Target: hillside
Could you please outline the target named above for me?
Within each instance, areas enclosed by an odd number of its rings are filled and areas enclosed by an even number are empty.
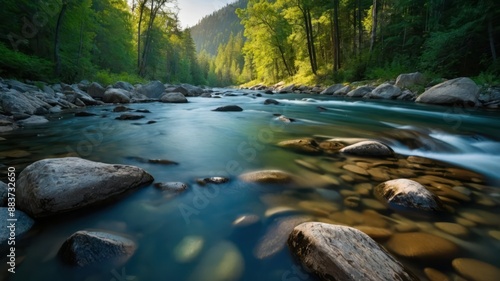
[[[196,25],[191,28],[191,35],[195,43],[197,52],[204,50],[214,56],[217,54],[217,50],[220,44],[226,45],[231,34],[236,34],[244,30],[243,26],[240,24],[240,20],[236,14],[236,9],[240,8],[244,8],[247,6],[248,0],[239,0],[235,2],[227,5],[221,9],[205,17]]]

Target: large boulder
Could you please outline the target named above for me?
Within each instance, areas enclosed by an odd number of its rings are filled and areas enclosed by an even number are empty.
[[[388,146],[384,144],[377,141],[369,140],[365,140],[367,141],[362,141],[345,147],[339,150],[341,153],[350,154],[359,156],[380,157],[385,157],[392,156],[394,153],[392,149]]]
[[[17,124],[23,126],[31,125],[35,125],[44,124],[49,122],[49,120],[42,116],[34,115],[22,120],[17,121]]]
[[[366,95],[371,93],[373,89],[372,87],[366,86],[361,86],[356,89],[352,90],[345,95],[348,97],[363,97]]]
[[[321,92],[319,93],[322,95],[332,95],[337,91],[345,87],[344,86],[343,84],[336,84],[329,87]]]
[[[466,105],[473,106],[478,103],[479,93],[479,88],[474,81],[469,78],[463,77],[446,81],[430,88],[420,95],[416,100],[416,102],[429,104],[452,105]]]
[[[373,191],[376,198],[385,203],[393,210],[406,212],[434,212],[443,210],[443,205],[439,198],[429,191],[419,183],[408,179],[396,179],[394,180],[387,181],[376,186]]]
[[[416,73],[412,73],[400,74],[397,78],[395,84],[396,86],[400,88],[404,88],[409,87],[415,85],[422,85],[425,83],[425,79],[423,74],[419,72],[414,72]]]
[[[113,83],[113,88],[121,89],[123,90],[130,91],[134,90],[134,86],[131,84],[127,82],[123,81],[119,81],[114,84]]]
[[[130,94],[128,91],[121,89],[113,88],[109,88],[111,89],[106,90],[102,100],[107,103],[129,103],[131,102],[130,98]]]
[[[120,235],[101,231],[78,231],[69,237],[62,245],[59,251],[60,257],[68,264],[81,267],[103,262],[109,263],[113,262],[124,263],[133,255],[137,247],[134,241]]]
[[[30,115],[37,114],[47,114],[50,107],[52,106],[38,98],[34,95],[30,93],[24,92],[19,92],[15,90],[11,90],[8,92],[0,93],[0,105],[4,113],[11,114],[26,114]]]
[[[92,98],[97,99],[95,98],[100,99],[102,100],[106,91],[106,89],[96,82],[94,82],[90,84],[87,89],[87,92]]]
[[[44,217],[78,209],[88,206],[109,201],[127,192],[152,182],[154,178],[142,169],[132,166],[108,164],[90,161],[75,157],[48,159],[38,161],[25,168],[19,175],[17,186],[17,206],[33,217]]]
[[[81,101],[86,105],[98,105],[102,104],[101,102],[97,101],[88,94],[80,89],[77,85],[65,85],[63,84],[62,88],[64,92],[64,93],[67,97],[68,101],[73,102],[75,102],[77,99]]]
[[[160,98],[160,101],[164,103],[187,103],[188,101],[185,96],[181,93],[175,92],[170,92],[172,93],[167,93],[163,94]]]
[[[181,84],[183,85],[173,86],[166,88],[165,92],[178,92],[183,94],[183,95],[187,97],[198,96],[202,94],[203,94],[204,90],[202,88],[198,87],[188,84]]]
[[[166,88],[162,82],[158,81],[152,81],[145,85],[139,86],[136,91],[141,94],[149,98],[152,98],[157,99],[161,97],[164,92]]]
[[[37,91],[39,90],[38,87],[31,85],[26,84],[16,80],[4,80],[3,83],[7,85],[8,85],[9,88],[23,93],[33,91]]]
[[[370,280],[376,281],[381,280],[420,280],[413,273],[406,268],[393,257],[382,247],[367,235],[360,231],[351,227],[315,222],[308,222],[296,226],[291,233],[288,239],[288,245],[294,255],[298,258],[302,265],[310,271],[314,273],[322,280],[340,280],[347,281]]]
[[[15,223],[15,227],[13,229],[17,237],[19,237],[23,234],[30,230],[34,224],[34,220],[22,211],[18,210],[15,211],[15,217],[10,217],[10,212],[8,207],[0,207],[0,219],[2,222],[2,226],[0,229],[0,245],[2,246],[6,245],[8,240],[9,240],[10,236],[11,229],[9,227],[10,223],[7,219],[16,219]]]
[[[244,110],[240,107],[236,105],[225,105],[227,106],[222,106],[217,108],[211,111],[229,112],[239,112]]]
[[[366,96],[367,98],[380,99],[395,99],[402,94],[400,87],[395,86],[388,83],[383,83],[374,89],[371,93]]]

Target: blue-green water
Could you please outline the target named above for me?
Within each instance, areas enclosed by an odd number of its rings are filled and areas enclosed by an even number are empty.
[[[152,113],[136,113],[147,117],[136,121],[120,121],[113,119],[123,113],[112,112],[113,106],[92,107],[85,110],[99,115],[91,117],[75,117],[70,113],[52,116],[51,123],[21,129],[1,136],[7,140],[0,142],[0,151],[22,150],[31,153],[25,157],[1,157],[2,165],[16,167],[18,172],[34,161],[50,157],[76,156],[95,161],[139,166],[154,176],[156,182],[181,181],[189,184],[188,190],[179,196],[169,197],[152,186],[146,186],[110,205],[38,222],[18,247],[18,257],[24,257],[15,274],[8,277],[12,280],[199,280],[200,271],[206,280],[317,280],[312,276],[296,271],[297,264],[285,246],[271,257],[259,258],[256,249],[276,220],[303,214],[320,221],[321,215],[303,206],[302,200],[334,205],[339,214],[349,209],[361,214],[371,208],[363,205],[353,208],[345,207],[340,190],[357,190],[361,183],[375,185],[381,182],[367,176],[360,176],[347,171],[317,173],[295,163],[297,159],[322,167],[330,165],[339,168],[345,163],[355,163],[364,159],[333,156],[309,156],[295,153],[276,146],[282,140],[306,137],[373,138],[384,142],[403,156],[416,155],[441,161],[439,170],[451,167],[469,170],[482,176],[482,182],[463,181],[463,186],[478,193],[475,198],[486,198],[487,204],[475,201],[452,207],[459,213],[462,208],[476,209],[498,214],[500,202],[500,114],[479,109],[430,106],[409,103],[334,99],[326,97],[303,95],[280,95],[257,97],[251,92],[245,96],[238,92],[239,96],[216,99],[190,98],[188,104],[172,104],[152,103],[126,105],[133,109],[147,109]],[[137,250],[130,260],[118,266],[104,265],[87,269],[76,269],[63,264],[57,256],[57,251],[64,240],[77,230],[100,229],[126,234],[138,244]],[[500,230],[499,223],[469,227],[470,234],[467,239],[454,240],[461,248],[461,256],[474,258],[499,266],[500,241],[487,233]],[[281,169],[304,179],[300,185],[291,189],[281,186],[261,186],[240,182],[237,176],[245,172],[259,169]],[[189,262],[176,259],[176,250],[186,236],[203,242],[199,252]],[[423,268],[432,266],[453,277],[454,273],[448,261],[437,265],[401,259],[410,268],[423,278]],[[233,227],[233,221],[243,214],[256,214],[261,221],[249,229]],[[231,181],[222,185],[202,187],[196,184],[196,179],[210,176],[227,176]],[[225,263],[221,265],[210,253],[229,244],[238,258],[219,259]],[[244,112],[213,112],[214,107],[236,103],[243,108]],[[136,157],[173,160],[180,165],[162,165],[137,161]],[[397,217],[387,210],[375,210],[387,218],[386,228],[393,230]],[[266,216],[265,212],[277,206],[295,209]],[[281,114],[297,120],[289,124],[280,121],[272,114]],[[265,98],[276,98],[281,105],[263,105]],[[216,278],[218,271],[229,272],[226,279]],[[435,223],[433,219],[417,222],[421,225]],[[436,232],[422,226],[419,231]],[[372,199],[372,194],[364,194],[361,198]],[[145,124],[152,120],[157,123]]]

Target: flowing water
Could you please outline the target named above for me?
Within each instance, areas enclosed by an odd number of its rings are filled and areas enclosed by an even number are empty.
[[[147,117],[136,121],[115,120],[121,113],[112,112],[113,106],[90,107],[86,110],[98,115],[91,117],[75,117],[70,113],[51,116],[51,122],[4,134],[0,145],[3,181],[8,166],[15,166],[18,172],[34,161],[51,157],[77,156],[94,161],[140,166],[154,176],[156,182],[186,182],[189,186],[187,191],[177,196],[168,196],[151,185],[140,189],[107,206],[87,209],[60,217],[39,221],[17,246],[17,256],[24,258],[11,280],[317,280],[299,267],[282,241],[287,234],[279,230],[278,223],[303,215],[312,220],[359,226],[376,226],[394,233],[406,231],[428,232],[454,242],[460,249],[459,257],[473,258],[500,267],[499,253],[500,209],[500,113],[470,108],[444,107],[398,102],[332,99],[327,97],[292,94],[259,97],[253,92],[234,91],[237,96],[219,98],[190,98],[188,104],[170,104],[152,103],[127,105],[133,109],[147,109],[151,113],[137,113]],[[63,241],[73,233],[84,229],[99,229],[125,234],[136,242],[138,247],[135,253],[125,264],[96,266],[80,269],[65,265],[56,254]],[[385,179],[414,178],[432,188],[444,199],[453,215],[445,218],[412,218],[390,211],[374,199],[371,190]],[[399,155],[387,161],[360,157],[349,157],[333,153],[316,156],[297,153],[277,146],[279,141],[313,136],[318,141],[329,138],[367,138],[380,140],[388,145]],[[245,183],[238,180],[240,173],[262,169],[279,169],[289,172],[302,179],[297,186],[268,186]],[[434,262],[395,256],[422,279],[424,268],[432,267],[452,277],[457,274],[451,266],[451,258]],[[196,179],[211,176],[225,176],[231,178],[228,183],[202,187],[196,183]],[[434,223],[444,221],[465,225],[466,234],[438,229]],[[233,226],[234,219],[247,214],[257,215],[261,220],[247,227]],[[212,108],[235,103],[243,108],[244,112],[214,112]],[[165,165],[145,162],[140,159],[168,159],[180,165]],[[281,105],[264,105],[265,98],[276,98]],[[288,124],[278,119],[278,113],[296,120]],[[353,170],[352,166],[361,167],[371,173]],[[407,156],[419,156],[410,161]]]

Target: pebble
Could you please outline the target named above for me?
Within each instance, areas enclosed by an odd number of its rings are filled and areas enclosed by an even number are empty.
[[[353,182],[354,180],[355,179],[351,176],[349,175],[345,175],[345,174],[339,177],[341,178],[341,179],[347,182]]]
[[[473,193],[475,198],[475,202],[480,205],[488,207],[493,207],[497,205],[495,201],[481,193],[474,191]]]
[[[411,232],[409,233],[397,233],[391,236],[391,238],[387,241],[386,246],[389,250],[400,256],[412,259],[416,259],[428,262],[431,261],[440,261],[452,258],[458,254],[459,250],[458,246],[452,242],[443,238],[431,234],[418,232]]]
[[[371,192],[373,188],[373,185],[369,183],[360,183],[362,184],[357,184],[354,186],[354,190],[359,194],[363,196],[368,196]]]
[[[470,196],[472,192],[471,191],[471,190],[463,186],[454,186],[452,189],[463,194],[467,196]]]
[[[399,224],[398,224],[394,227],[396,231],[404,233],[407,232],[412,232],[420,230],[416,224],[406,223],[401,223]]]
[[[433,268],[428,267],[424,269],[424,272],[429,281],[451,281],[451,279],[443,273]]]
[[[247,215],[242,215],[237,218],[233,221],[232,225],[236,227],[245,227],[253,225],[259,222],[260,221],[260,217],[256,215],[252,214],[245,214]]]
[[[373,168],[366,171],[371,175],[371,176],[373,180],[378,181],[386,181],[392,179],[386,171],[386,169],[380,168]]]
[[[350,196],[346,198],[345,198],[343,202],[346,207],[351,208],[357,208],[359,206],[360,202],[360,198],[356,196]]]
[[[467,258],[457,258],[452,261],[452,265],[455,270],[462,276],[467,279],[477,281],[498,281],[500,276],[500,268],[485,262],[473,259]]]
[[[0,157],[17,158],[21,158],[26,157],[31,155],[31,153],[27,151],[23,150],[9,150],[11,151],[0,152]]]
[[[324,173],[322,169],[316,165],[307,161],[300,159],[295,159],[294,162],[299,166],[306,169],[319,174],[323,174]]]
[[[200,253],[203,248],[204,242],[203,237],[199,236],[188,236],[184,238],[179,243],[174,250],[174,256],[177,262],[184,263],[189,262],[195,259]]]
[[[358,196],[360,195],[356,192],[351,190],[343,189],[341,191],[340,189],[340,194],[344,197],[354,196]]]
[[[492,231],[488,231],[488,235],[497,240],[500,240],[500,231],[494,230],[490,230]]]
[[[277,170],[263,170],[259,171],[251,172],[240,175],[240,180],[247,182],[276,184],[280,184],[289,183],[293,181],[293,176],[283,171]]]
[[[408,162],[413,163],[419,164],[434,165],[435,163],[435,161],[431,159],[423,157],[417,156],[410,156],[407,158]]]
[[[331,213],[338,211],[339,211],[340,207],[337,204],[328,202],[310,201],[302,201],[297,205],[301,208],[310,212],[314,215],[323,216],[327,216]]]
[[[264,217],[271,217],[275,215],[280,214],[299,211],[298,210],[298,209],[287,206],[277,206],[266,210],[264,215],[266,216]]]
[[[223,241],[218,243],[208,250],[188,280],[191,281],[220,281],[239,280],[244,270],[244,258],[236,245],[228,241]]]
[[[373,239],[377,241],[382,241],[388,239],[392,234],[393,233],[389,230],[384,228],[375,227],[371,226],[360,225],[353,227],[363,232],[369,236]]]
[[[475,209],[464,209],[458,213],[461,217],[465,218],[478,224],[492,226],[496,226],[500,225],[500,216],[486,211]]]
[[[464,218],[460,217],[456,217],[455,220],[457,223],[465,227],[475,227],[477,224],[474,222]]]
[[[435,227],[445,232],[453,235],[459,237],[465,237],[469,235],[469,233],[468,229],[463,226],[459,224],[446,222],[437,222],[433,224],[435,225]]]
[[[348,165],[344,165],[343,168],[344,169],[360,175],[369,175],[367,171],[364,169],[358,166],[349,164]]]
[[[377,200],[364,198],[364,199],[361,200],[361,203],[368,208],[376,210],[386,210],[387,208],[386,206],[381,203]]]

